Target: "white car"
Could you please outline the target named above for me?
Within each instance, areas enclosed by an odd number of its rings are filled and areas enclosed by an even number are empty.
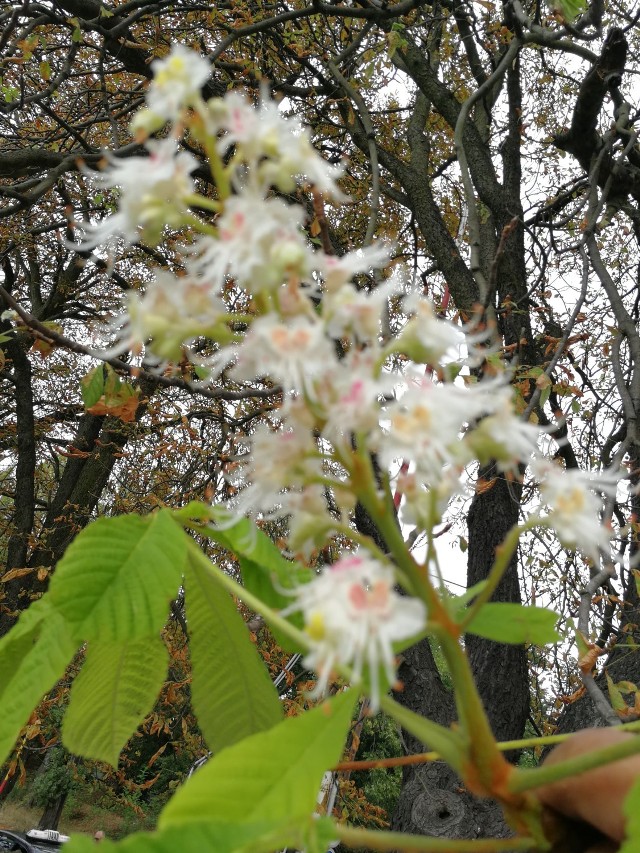
[[[54,830],[40,830],[32,829],[25,833],[9,831],[4,829],[0,829],[0,853],[7,851],[22,851],[22,853],[56,853],[69,840],[69,836],[64,835]]]

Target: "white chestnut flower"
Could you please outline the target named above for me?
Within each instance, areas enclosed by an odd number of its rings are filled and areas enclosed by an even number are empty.
[[[580,551],[591,560],[597,562],[601,552],[609,553],[612,530],[603,524],[600,517],[603,506],[603,496],[615,497],[620,476],[611,471],[600,474],[592,474],[576,469],[564,469],[547,460],[536,460],[532,467],[537,480],[541,496],[548,509],[548,514],[542,518],[555,532],[562,545]]]
[[[319,675],[314,695],[321,695],[327,688],[333,669],[337,666],[352,667],[354,683],[360,682],[366,666],[368,669],[372,712],[378,710],[380,703],[380,670],[384,672],[387,684],[396,682],[396,665],[393,643],[413,638],[424,629],[427,621],[426,608],[422,601],[397,593],[393,569],[361,552],[344,556],[337,562],[324,568],[322,573],[296,591],[298,601],[287,612],[302,610],[305,625],[304,629],[312,645],[303,662]]]
[[[194,104],[200,97],[200,90],[212,74],[209,62],[203,57],[179,43],[175,43],[166,57],[153,62],[151,67],[155,75],[146,96],[148,107],[152,113],[167,120],[176,120],[181,111]]]
[[[150,244],[158,243],[165,227],[179,228],[184,224],[190,198],[196,189],[190,175],[198,166],[197,160],[187,152],[177,152],[176,145],[172,139],[148,141],[147,146],[150,153],[148,157],[119,158],[109,157],[109,167],[102,172],[84,171],[92,183],[103,188],[119,188],[118,211],[95,225],[84,226],[85,232],[81,245],[82,250],[91,249],[109,242],[113,237],[121,237],[130,245],[142,237]]]

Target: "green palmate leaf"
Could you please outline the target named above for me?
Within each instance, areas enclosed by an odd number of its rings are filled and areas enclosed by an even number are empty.
[[[498,642],[515,644],[528,643],[540,645],[557,642],[560,638],[555,627],[559,618],[557,614],[545,608],[524,606],[512,603],[487,603],[478,612],[466,627],[467,632]]]
[[[169,511],[161,510],[147,517],[133,515],[100,519],[90,525],[77,536],[60,562],[52,579],[49,596],[54,607],[64,616],[71,628],[74,637],[81,641],[93,639],[120,642],[158,635],[166,621],[169,601],[178,593],[186,556],[186,534],[173,520]]]
[[[228,512],[220,508],[213,508],[196,503],[192,503],[174,515],[184,522],[191,517],[210,520],[215,523],[206,528],[206,535],[236,556],[239,562],[245,587],[270,607],[278,611],[291,605],[293,599],[282,590],[292,589],[299,584],[306,583],[312,576],[312,572],[301,564],[285,559],[272,540],[249,519],[241,518],[232,523]],[[280,646],[290,651],[303,651],[279,631],[274,630],[274,636]],[[304,626],[301,614],[294,613],[290,618],[291,623],[300,629]],[[214,526],[217,520],[222,526]]]
[[[62,617],[55,613],[51,613],[40,621],[33,619],[30,626],[14,634],[10,632],[4,639],[0,649],[0,765],[4,762],[11,750],[21,729],[27,721],[31,712],[42,697],[62,676],[78,645],[70,635]]]
[[[157,635],[120,644],[106,643],[90,643],[82,670],[75,680],[70,693],[70,704],[63,721],[63,742],[70,751],[88,758],[105,761],[116,768],[120,751],[152,708],[164,682],[168,665],[168,654],[161,637]]]
[[[248,736],[270,728],[282,719],[282,710],[278,695],[268,675],[266,668],[250,638],[247,627],[228,592],[218,584],[204,565],[193,560],[188,565],[185,576],[186,608],[193,676],[192,685],[193,706],[202,732],[210,748],[216,752]]]
[[[334,697],[319,707],[294,718],[288,718],[271,729],[248,738],[220,752],[190,778],[166,806],[159,819],[159,829],[188,824],[208,816],[213,820],[222,819],[237,823],[274,821],[290,826],[300,821],[305,825],[313,812],[324,772],[339,760],[350,725],[352,712],[357,695],[353,690]]]

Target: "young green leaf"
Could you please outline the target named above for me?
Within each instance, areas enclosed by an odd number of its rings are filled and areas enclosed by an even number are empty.
[[[221,819],[241,823],[274,820],[286,824],[307,820],[314,811],[324,772],[339,760],[350,725],[353,708],[357,695],[354,691],[347,691],[336,696],[313,710],[285,720],[269,730],[252,736],[220,752],[190,778],[166,806],[159,819],[159,828],[163,830],[172,826],[182,826],[208,815],[213,820]]]
[[[90,643],[82,670],[75,680],[70,693],[70,703],[63,722],[63,742],[71,752],[92,759],[105,761],[116,768],[120,751],[152,708],[164,682],[168,665],[168,654],[162,638],[159,635],[120,644],[106,643]]]
[[[72,543],[59,563],[51,582],[49,595],[51,602],[67,621],[75,638],[81,642],[92,639],[120,642],[150,637],[159,634],[167,618],[169,602],[176,596],[180,585],[186,554],[186,534],[173,520],[169,511],[162,510],[149,516],[132,515],[99,519],[83,530]]]
[[[307,582],[313,573],[301,564],[285,559],[270,538],[249,519],[239,518],[234,524],[229,524],[228,512],[219,508],[206,507],[206,518],[220,522],[222,526],[209,525],[204,532],[210,538],[235,555],[239,562],[244,584],[248,590],[273,609],[280,610],[289,607],[293,599],[281,590],[293,589],[298,584]],[[202,520],[204,510],[200,504],[192,504],[173,515],[182,522],[192,517]],[[280,646],[289,651],[303,651],[279,631],[274,630],[274,637]],[[302,614],[296,613],[289,617],[292,624],[301,629],[303,625]]]
[[[85,408],[89,408],[96,404],[101,397],[104,391],[104,365],[98,365],[81,379],[81,389],[82,397]]]
[[[513,603],[498,603],[492,602],[484,605],[466,627],[466,632],[499,642],[514,644],[526,643],[540,645],[557,642],[560,638],[555,627],[559,618],[557,614],[545,608],[535,607],[526,607]]]
[[[247,627],[228,592],[220,586],[202,564],[190,561],[185,572],[186,606],[190,654],[192,665],[192,692],[193,706],[200,727],[210,749],[217,752],[248,736],[270,728],[282,719],[282,710],[278,695],[268,675],[266,668],[250,638]]]
[[[40,621],[33,620],[29,628],[20,632],[8,634],[0,649],[0,765],[4,762],[11,750],[21,729],[27,721],[31,712],[45,693],[61,678],[78,645],[71,637],[62,617],[56,613],[50,613],[47,618]]]
[[[550,4],[552,11],[559,15],[565,23],[571,23],[581,14],[586,10],[587,6],[586,0],[551,0]]]

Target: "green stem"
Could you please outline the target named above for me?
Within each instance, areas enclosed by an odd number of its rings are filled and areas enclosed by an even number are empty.
[[[428,608],[433,604],[436,594],[428,578],[427,572],[422,572],[409,551],[397,522],[395,508],[390,490],[385,482],[384,497],[378,495],[378,487],[370,457],[367,452],[358,451],[356,457],[358,461],[358,478],[352,473],[352,480],[356,496],[380,532],[403,584],[409,592],[425,601]]]
[[[574,733],[569,733],[527,738],[498,742],[496,746],[501,752],[526,749],[533,749],[545,746],[553,746],[564,742],[571,738]],[[424,753],[411,756],[415,763],[429,763],[444,759],[437,750]],[[619,731],[634,732],[640,732],[640,719],[633,722],[607,728]],[[391,759],[380,759],[386,763],[379,766],[394,766]],[[402,758],[397,765],[401,766]]]
[[[573,733],[551,735],[499,742],[497,747],[502,751],[506,751],[519,749],[532,748],[558,744],[564,742],[572,737]],[[620,724],[616,726],[606,727],[610,729],[629,732],[640,732],[640,719],[629,723]]]
[[[230,174],[218,152],[216,145],[216,139],[211,137],[209,134],[205,134],[203,142],[211,173],[217,188],[220,199],[223,203],[231,196],[232,192]]]
[[[626,740],[608,747],[584,754],[554,765],[543,765],[534,769],[515,769],[510,779],[507,788],[514,793],[519,793],[586,772],[636,754],[640,752],[640,736],[630,740]]]
[[[219,213],[221,209],[221,205],[219,201],[207,198],[198,193],[194,193],[186,196],[183,199],[186,205],[192,207],[196,207],[203,210],[207,210],[214,213]],[[217,230],[213,233],[217,234]]]
[[[280,615],[248,590],[212,563],[202,551],[196,542],[189,538],[188,547],[190,558],[200,565],[222,586],[234,596],[240,599],[250,608],[264,617],[269,623],[287,636],[304,649],[310,649],[312,644],[308,636],[294,626],[286,619]]]
[[[536,841],[531,838],[491,839],[475,840],[443,839],[402,833],[373,831],[339,824],[336,827],[336,833],[342,842],[349,847],[370,851],[416,851],[416,853],[498,853],[498,851],[523,851],[535,849]]]
[[[503,770],[504,760],[498,749],[481,700],[478,694],[467,657],[459,642],[460,631],[452,623],[426,571],[417,564],[408,550],[396,521],[391,491],[387,487],[382,498],[377,494],[375,476],[369,454],[362,450],[353,455],[358,463],[357,475],[353,480],[357,496],[380,531],[396,564],[411,584],[409,590],[426,602],[429,615],[437,627],[435,631],[451,673],[454,687],[460,732],[454,747],[449,738],[445,744],[447,750],[445,754],[425,730],[422,735],[405,726],[414,735],[442,754],[444,759],[464,776],[464,758],[475,767],[479,779],[488,790],[492,790],[496,772]],[[505,569],[501,566],[491,574],[501,572],[497,578],[489,577],[489,596]],[[505,547],[505,551],[512,551],[511,541]]]
[[[400,725],[427,746],[434,748],[439,754],[453,769],[460,772],[466,752],[464,740],[458,732],[447,728],[413,712],[398,703],[389,696],[383,696],[380,701],[381,709],[396,720]]]
[[[434,530],[437,522],[437,513],[436,506],[437,500],[435,494],[431,494],[430,506],[428,523],[423,526],[427,537],[427,549],[424,563],[425,571],[428,576],[430,567],[434,566],[439,585],[441,590],[445,588],[436,547],[435,544]]]
[[[470,760],[477,770],[479,779],[490,791],[494,781],[493,772],[504,760],[499,750],[476,686],[468,659],[457,638],[442,629],[438,635],[443,653],[451,674],[453,685],[459,724],[466,741]]]
[[[464,628],[473,620],[482,606],[489,601],[508,567],[519,541],[521,534],[529,529],[531,525],[527,524],[515,525],[509,532],[497,550],[494,563],[482,589],[466,612],[463,620],[460,624],[461,632],[464,632]]]

